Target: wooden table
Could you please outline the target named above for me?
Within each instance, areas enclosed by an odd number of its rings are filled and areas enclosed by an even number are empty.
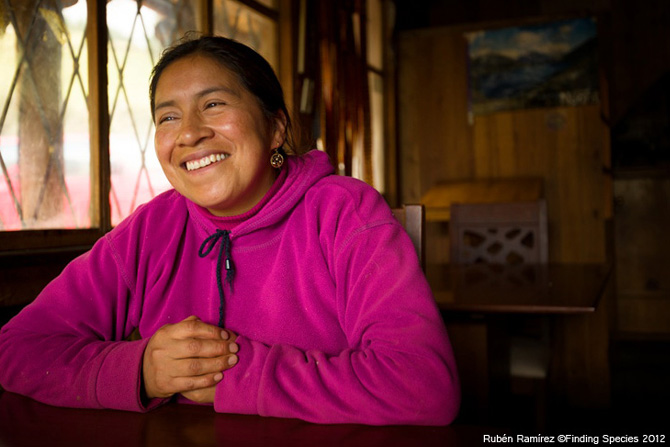
[[[469,265],[447,264],[427,265],[426,274],[440,309],[449,312],[540,314],[571,314],[594,313],[604,293],[612,268],[606,265],[600,264],[551,264],[511,265],[493,265],[479,264]]]
[[[610,383],[608,351],[609,335],[608,296],[611,292],[611,266],[600,264],[556,264],[508,266],[479,264],[473,265],[434,264],[427,266],[426,274],[439,307],[445,317],[461,374],[465,406],[469,397],[476,401],[478,407],[487,408],[493,399],[490,395],[499,389],[505,375],[509,375],[509,345],[505,339],[516,324],[524,318],[546,319],[551,328],[550,378],[552,394],[566,406],[606,408],[610,402]]]
[[[481,445],[484,435],[503,434],[500,430],[474,426],[427,427],[417,426],[392,426],[380,427],[350,424],[340,425],[316,425],[299,420],[228,414],[216,414],[211,407],[185,404],[170,404],[145,414],[110,410],[67,409],[48,406],[19,395],[0,391],[0,445],[6,447],[46,445],[51,446],[87,446],[112,447],[157,446],[163,447],[212,446],[317,446],[321,447],[366,446],[464,446]]]

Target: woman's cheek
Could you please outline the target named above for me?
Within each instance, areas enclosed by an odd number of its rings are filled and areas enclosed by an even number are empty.
[[[167,157],[169,158],[167,153],[169,150],[169,132],[163,129],[157,129],[155,133],[155,137],[154,142],[156,152],[159,160],[163,159]]]

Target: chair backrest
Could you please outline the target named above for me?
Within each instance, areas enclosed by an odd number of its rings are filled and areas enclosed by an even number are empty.
[[[421,267],[425,270],[425,207],[421,204],[407,204],[399,208],[393,208],[392,211],[396,219],[403,225],[414,245],[420,262]]]
[[[546,202],[542,200],[530,202],[453,204],[451,208],[451,219],[449,224],[450,246],[450,259],[452,263],[461,263],[465,264],[478,263],[516,264],[527,263],[546,263],[548,259],[548,246]]]

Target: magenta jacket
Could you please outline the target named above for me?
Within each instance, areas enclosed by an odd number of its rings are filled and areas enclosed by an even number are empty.
[[[218,412],[297,418],[320,423],[410,424],[443,425],[456,417],[460,400],[459,383],[451,347],[444,326],[410,240],[380,195],[363,182],[333,174],[327,155],[316,150],[300,157],[289,157],[285,182],[258,214],[234,228],[229,238],[235,275],[224,287],[223,326],[238,334],[239,364],[227,371],[217,387],[214,408]],[[73,261],[34,301],[0,330],[0,383],[6,390],[24,394],[46,403],[61,406],[145,411],[164,402],[157,399],[144,406],[140,397],[142,354],[151,335],[166,323],[176,323],[192,315],[215,325],[219,320],[219,290],[216,279],[217,250],[202,258],[197,255],[202,242],[217,229],[203,210],[172,189],[143,206],[95,244],[91,250]],[[143,340],[123,341],[137,327]]]

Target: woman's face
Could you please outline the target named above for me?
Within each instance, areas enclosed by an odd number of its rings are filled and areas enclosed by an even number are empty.
[[[177,60],[164,69],[157,83],[155,95],[155,146],[158,159],[169,181],[178,192],[218,216],[243,214],[260,201],[274,181],[275,173],[269,162],[271,151],[283,143],[285,127],[282,114],[273,122],[268,122],[256,97],[243,87],[234,74],[210,57],[194,55]]]

